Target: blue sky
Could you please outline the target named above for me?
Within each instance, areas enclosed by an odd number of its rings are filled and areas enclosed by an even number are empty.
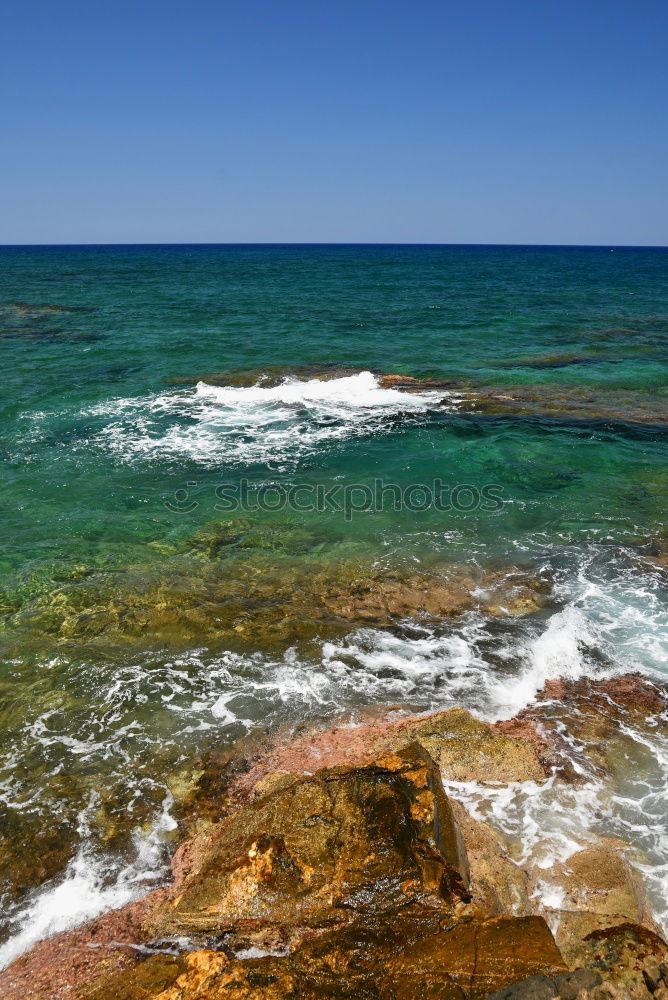
[[[193,0],[177,3],[167,0],[17,0],[4,6],[0,87],[0,243],[314,241],[668,244],[668,4],[663,0],[464,0],[456,4],[446,0],[326,0]]]

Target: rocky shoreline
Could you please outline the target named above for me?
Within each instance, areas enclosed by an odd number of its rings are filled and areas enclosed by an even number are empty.
[[[448,998],[470,1000],[486,997],[638,998],[668,998],[668,948],[648,906],[637,845],[616,837],[595,835],[549,865],[519,854],[498,824],[480,818],[459,792],[473,783],[480,789],[536,791],[551,784],[578,789],[594,779],[612,792],[635,744],[629,732],[664,733],[668,707],[667,692],[635,674],[610,679],[549,682],[531,706],[510,721],[488,725],[461,708],[421,716],[390,708],[331,727],[239,744],[234,751],[199,763],[181,811],[180,841],[173,857],[171,883],[80,928],[43,940],[0,974],[0,995],[6,1000],[233,1000],[337,998]]]

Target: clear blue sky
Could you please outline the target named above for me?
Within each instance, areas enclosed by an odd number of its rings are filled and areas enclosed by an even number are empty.
[[[668,2],[664,0],[340,0],[75,0],[10,0],[3,7],[0,120],[0,243],[303,241],[492,242],[668,244]]]

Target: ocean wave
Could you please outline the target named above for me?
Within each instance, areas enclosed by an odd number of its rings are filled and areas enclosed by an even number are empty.
[[[64,876],[53,884],[42,888],[22,906],[10,913],[10,926],[16,930],[0,948],[0,970],[39,941],[57,933],[70,930],[110,910],[119,908],[143,895],[166,875],[168,860],[165,837],[177,827],[170,810],[174,800],[167,793],[160,812],[154,819],[148,831],[136,830],[134,838],[134,858],[120,867],[113,859],[92,847],[90,836],[90,820],[97,800],[93,795],[88,807],[81,812],[79,824],[80,847]]]
[[[430,392],[411,394],[381,387],[377,378],[370,371],[331,380],[286,378],[277,386],[219,387],[200,382],[192,389],[177,390],[150,396],[116,400],[97,405],[84,412],[82,416],[104,419],[104,425],[91,436],[90,443],[108,451],[123,462],[175,459],[186,459],[208,467],[266,463],[279,470],[293,467],[296,462],[318,452],[322,447],[356,437],[379,433],[388,429],[388,418],[403,415],[415,417],[436,405],[444,393]]]

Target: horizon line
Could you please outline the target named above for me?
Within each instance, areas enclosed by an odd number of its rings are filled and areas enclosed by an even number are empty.
[[[352,247],[432,247],[469,248],[492,247],[506,248],[605,249],[668,249],[668,244],[580,243],[460,242],[372,241],[270,241],[192,241],[166,242],[162,241],[100,242],[91,241],[62,243],[51,242],[41,243],[0,243],[0,250],[15,249],[102,247]]]

